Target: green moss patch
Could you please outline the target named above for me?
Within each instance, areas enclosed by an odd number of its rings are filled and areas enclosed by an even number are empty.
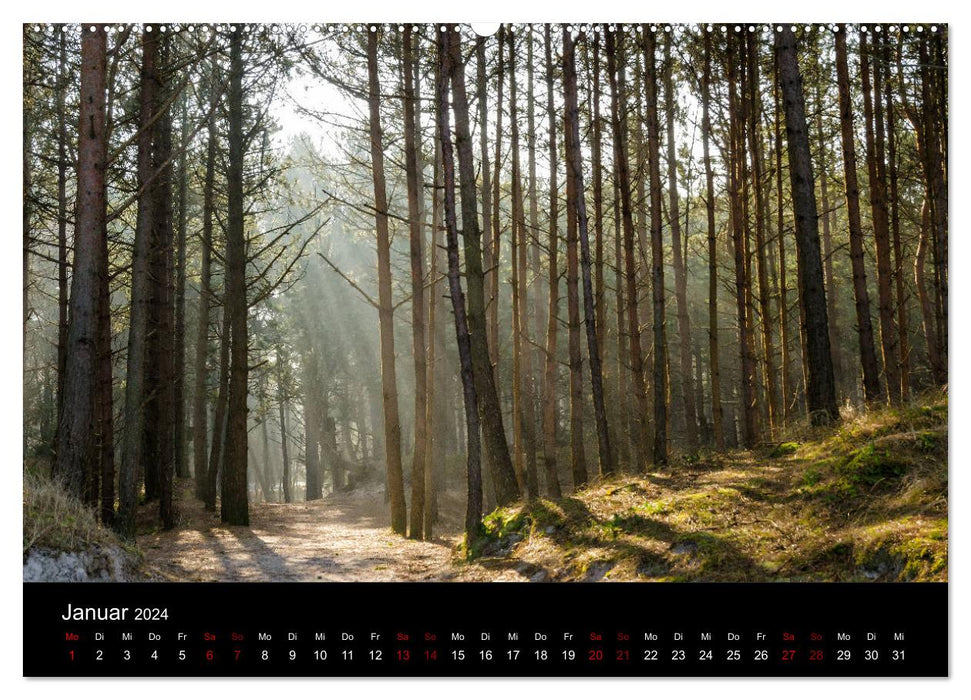
[[[800,444],[795,442],[783,442],[775,447],[770,453],[769,457],[774,459],[794,454],[798,451]]]

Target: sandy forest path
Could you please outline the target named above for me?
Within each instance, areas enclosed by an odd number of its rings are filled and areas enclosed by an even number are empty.
[[[190,481],[178,484],[179,525],[172,531],[148,530],[137,538],[151,576],[164,579],[190,581],[416,581],[496,578],[476,566],[464,566],[452,561],[458,534],[446,534],[427,542],[413,541],[391,534],[390,519],[380,491],[330,495],[324,500],[286,504],[270,503],[251,504],[250,527],[229,527],[219,522],[218,514],[208,513],[192,495]],[[152,526],[154,506],[145,506],[144,525]]]

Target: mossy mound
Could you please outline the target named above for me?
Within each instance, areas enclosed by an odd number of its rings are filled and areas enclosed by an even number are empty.
[[[468,554],[473,558],[485,557],[515,571],[544,572],[542,580],[745,581],[941,581],[947,579],[947,398],[935,393],[902,408],[869,410],[831,430],[807,429],[803,435],[792,435],[769,450],[677,456],[663,472],[619,476],[593,483],[565,498],[518,503],[492,512],[485,519],[482,543]]]

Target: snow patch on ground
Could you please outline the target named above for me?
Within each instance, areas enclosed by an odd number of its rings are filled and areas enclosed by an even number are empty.
[[[24,557],[23,574],[23,582],[79,582],[102,581],[132,581],[138,579],[136,558],[120,547],[106,547],[94,545],[87,549],[77,552],[64,552],[41,547],[30,548]]]

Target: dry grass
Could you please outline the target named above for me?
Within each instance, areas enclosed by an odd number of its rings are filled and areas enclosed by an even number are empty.
[[[78,551],[92,545],[116,545],[120,544],[114,533],[101,525],[94,512],[69,495],[51,478],[41,473],[42,469],[25,469],[23,489],[23,550],[25,554],[32,547],[44,547],[59,551]]]

